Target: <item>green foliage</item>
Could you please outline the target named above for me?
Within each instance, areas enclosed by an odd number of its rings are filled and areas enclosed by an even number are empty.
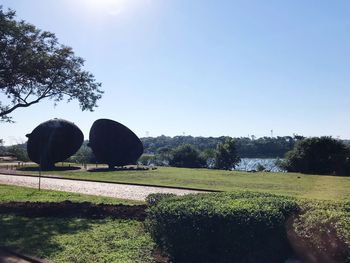
[[[288,152],[284,162],[282,162],[282,167],[290,172],[300,172],[310,174],[345,175],[350,175],[350,151],[348,147],[340,141],[333,139],[330,137],[322,137],[318,138],[310,138],[299,141],[295,146],[292,151]]]
[[[260,163],[258,163],[257,167],[257,171],[260,172],[266,171],[265,170],[266,168]]]
[[[46,98],[59,102],[65,98],[69,101],[77,99],[82,110],[92,110],[96,105],[96,101],[101,98],[102,91],[98,88],[102,85],[96,82],[92,74],[82,69],[85,61],[81,58],[76,56],[71,48],[60,44],[54,34],[46,31],[42,31],[34,26],[24,21],[17,21],[15,18],[15,12],[11,10],[5,12],[0,5],[0,23],[1,27],[0,42],[0,48],[1,52],[0,61],[0,93],[7,97],[7,101],[0,103],[0,120],[7,121],[11,121],[9,114],[18,108],[30,106],[37,103]]]
[[[296,238],[290,239],[294,246],[299,247],[305,247],[308,249],[299,250],[299,256],[303,262],[350,262],[350,203],[347,202],[343,203],[319,201],[308,201],[301,202],[302,211],[299,216],[294,220],[293,227]]]
[[[159,166],[165,166],[169,164],[169,159],[167,158],[165,159],[163,155],[158,154],[152,155],[154,154],[144,154],[138,159],[138,163],[141,165],[148,166],[152,165]]]
[[[153,206],[157,204],[161,201],[168,198],[175,197],[177,196],[175,194],[167,193],[152,193],[154,194],[149,194],[146,198],[146,200],[145,200],[148,206]]]
[[[206,161],[194,147],[190,145],[182,145],[173,151],[172,156],[169,161],[169,165],[172,166],[177,167],[198,168],[205,167],[206,165]]]
[[[142,154],[138,161],[139,164],[142,165],[146,166],[150,165],[154,157],[154,155],[147,154],[143,154],[143,156]]]
[[[162,147],[157,150],[157,154],[154,157],[153,163],[156,165],[168,165],[173,153],[172,149],[171,149],[167,147]]]
[[[85,163],[83,164],[91,163],[95,163],[95,157],[90,147],[87,146],[87,142],[85,141],[78,151],[72,156],[68,159],[69,162],[78,163]]]
[[[0,155],[5,155],[6,153],[6,149],[3,145],[4,143],[3,139],[0,139]]]
[[[230,170],[234,168],[240,162],[240,158],[237,154],[235,143],[233,139],[231,138],[227,138],[223,143],[219,143],[217,146],[214,159],[215,161],[215,168],[219,169]]]
[[[17,158],[18,161],[21,161],[26,162],[30,160],[28,156],[26,145],[27,144],[16,144],[18,145],[14,145],[6,147],[6,150],[8,154],[13,155]]]
[[[234,138],[236,144],[237,154],[242,158],[269,158],[284,157],[285,153],[291,150],[296,142],[304,137],[300,136],[296,136],[292,137],[288,136],[283,137],[268,137],[254,138],[246,137]],[[148,154],[154,154],[158,153],[160,149],[165,148],[173,150],[182,145],[189,144],[202,152],[208,150],[214,151],[219,143],[223,143],[228,137],[224,136],[218,137],[203,137],[181,136],[170,137],[162,135],[158,137],[149,137],[141,138],[144,146],[144,152]]]
[[[130,220],[114,220],[110,219],[98,220],[69,218],[65,219],[59,218],[30,218],[7,215],[0,215],[0,243],[4,246],[16,248],[24,253],[33,254],[40,257],[48,259],[53,262],[60,263],[72,262],[81,263],[103,263],[107,262],[124,263],[148,263],[153,262],[152,255],[152,250],[154,245],[150,237],[143,229],[141,222]]]
[[[231,193],[215,193],[168,198],[164,199],[149,209],[149,215],[147,227],[156,243],[167,252],[173,262],[283,262],[291,253],[286,237],[285,224],[287,220],[298,208],[296,202],[292,199],[275,195],[247,192],[235,192]]]

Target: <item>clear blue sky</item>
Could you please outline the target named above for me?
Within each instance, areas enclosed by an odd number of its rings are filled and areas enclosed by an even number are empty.
[[[223,135],[236,136],[269,136],[272,128],[275,135],[291,135],[295,133],[307,136],[331,135],[350,139],[350,1],[258,0],[241,1],[227,0],[210,1],[198,0],[37,0],[1,0],[0,4],[17,11],[18,18],[23,19],[42,29],[54,32],[62,43],[72,47],[76,54],[86,59],[86,68],[93,73],[98,81],[102,82],[105,93],[95,112],[81,112],[76,102],[61,103],[55,107],[48,101],[14,113],[15,124],[1,124],[0,136],[9,144],[26,140],[23,136],[45,120],[57,117],[73,121],[82,129],[87,139],[90,126],[97,118],[110,118],[125,124],[142,137],[148,132],[150,136],[169,135],[219,136]]]

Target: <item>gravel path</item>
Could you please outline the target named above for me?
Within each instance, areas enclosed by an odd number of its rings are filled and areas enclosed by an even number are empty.
[[[81,181],[75,181],[63,179],[47,178],[41,178],[41,188],[44,189],[57,190],[61,191],[95,195],[125,199],[136,200],[145,200],[148,194],[155,193],[173,193],[177,195],[184,195],[192,193],[199,193],[199,191],[178,189],[158,187],[130,185],[110,183],[91,182]],[[38,187],[38,177],[11,175],[0,174],[0,184],[4,184],[22,186],[36,188]]]

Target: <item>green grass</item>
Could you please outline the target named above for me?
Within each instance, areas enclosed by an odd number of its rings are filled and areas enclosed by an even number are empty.
[[[295,173],[269,173],[261,172],[253,173],[233,171],[228,171],[205,169],[192,169],[164,167],[160,167],[156,170],[138,171],[115,171],[97,172],[75,171],[53,171],[43,173],[45,174],[51,174],[69,178],[97,180],[116,182],[134,183],[167,186],[176,186],[227,191],[242,190],[247,190],[301,197],[306,198],[332,200],[350,200],[350,177],[311,175],[307,175]]]
[[[309,175],[294,173],[250,173],[244,172],[201,169],[171,168],[169,167],[160,167],[156,170],[138,171],[130,170],[126,171],[87,172],[85,171],[52,171],[44,173],[70,178],[84,179],[143,184],[182,187],[186,187],[227,191],[237,191],[246,190],[258,192],[263,192],[296,197],[303,212],[295,221],[293,227],[298,235],[314,247],[330,253],[334,239],[332,233],[336,236],[339,242],[344,243],[346,247],[350,249],[350,177],[329,176],[315,175]],[[4,198],[4,195],[0,188],[0,198]],[[344,257],[348,257],[347,252]],[[348,262],[350,262],[350,255]]]
[[[335,234],[350,250],[350,217],[349,178],[328,176],[315,176],[295,174],[243,173],[201,169],[160,168],[154,171],[120,171],[100,173],[59,173],[65,176],[98,176],[92,179],[130,181],[138,183],[157,183],[161,182],[165,185],[176,185],[219,189],[227,189],[234,192],[238,189],[284,194],[295,197],[303,212],[297,219],[293,226],[297,234],[315,247],[328,252],[334,239],[324,239],[324,233],[331,233],[335,230]],[[130,220],[114,220],[108,219],[102,220],[80,219],[38,218],[30,218],[8,215],[0,215],[0,244],[22,250],[24,252],[47,258],[56,262],[151,262],[150,256],[154,245],[148,234],[144,232],[142,223]],[[132,201],[64,192],[44,190],[14,186],[0,185],[0,202],[17,201],[40,201],[57,202],[67,200],[78,202],[87,201],[96,203],[123,204],[138,204],[143,202]],[[314,200],[309,198],[328,199],[328,201]],[[297,185],[301,182],[305,182],[298,189]],[[228,186],[222,187],[223,182],[227,182]]]
[[[65,219],[59,218],[32,218],[10,215],[0,215],[0,244],[20,251],[26,253],[51,260],[57,262],[152,262],[151,253],[154,245],[148,234],[144,231],[142,223],[132,220],[114,220],[110,219],[98,220],[70,218]],[[144,202],[64,192],[47,190],[41,190],[23,187],[4,185],[0,185],[0,202],[19,201],[42,202],[58,202],[68,200],[75,202],[82,202],[86,201],[94,203],[117,204],[144,204]]]
[[[94,203],[117,204],[126,204],[130,205],[139,204],[144,204],[144,202],[128,200],[107,197],[88,195],[73,193],[57,191],[45,190],[40,190],[32,188],[4,185],[0,185],[0,202],[5,202],[16,201],[21,202],[25,201],[36,202],[59,202],[67,200],[74,202],[84,202],[86,201]]]
[[[99,220],[75,219],[47,218],[30,218],[8,215],[0,215],[0,244],[9,247],[14,248],[22,252],[48,259],[57,263],[64,262],[81,262],[90,263],[107,262],[130,263],[141,262],[143,263],[152,262],[152,258],[151,254],[154,245],[150,237],[143,229],[142,223],[131,220],[113,220],[109,219]]]

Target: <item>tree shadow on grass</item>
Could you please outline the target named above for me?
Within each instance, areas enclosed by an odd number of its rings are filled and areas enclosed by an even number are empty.
[[[52,169],[48,171],[66,171],[79,170],[82,168],[78,166],[57,166],[59,167],[55,167]],[[40,168],[38,167],[19,167],[21,168],[17,168],[17,170],[24,171],[34,171],[39,172]],[[48,170],[44,171],[47,172],[47,171]]]
[[[103,167],[105,168],[92,168],[87,171],[90,172],[102,172],[119,171],[146,171],[152,169],[148,167],[118,167],[112,168],[114,169]]]
[[[55,236],[59,235],[70,234],[88,230],[92,225],[86,220],[72,218],[68,219],[60,218],[31,218],[8,215],[0,215],[0,245],[11,248],[23,253],[26,253],[40,257],[48,258],[64,249],[62,245],[55,240]]]

